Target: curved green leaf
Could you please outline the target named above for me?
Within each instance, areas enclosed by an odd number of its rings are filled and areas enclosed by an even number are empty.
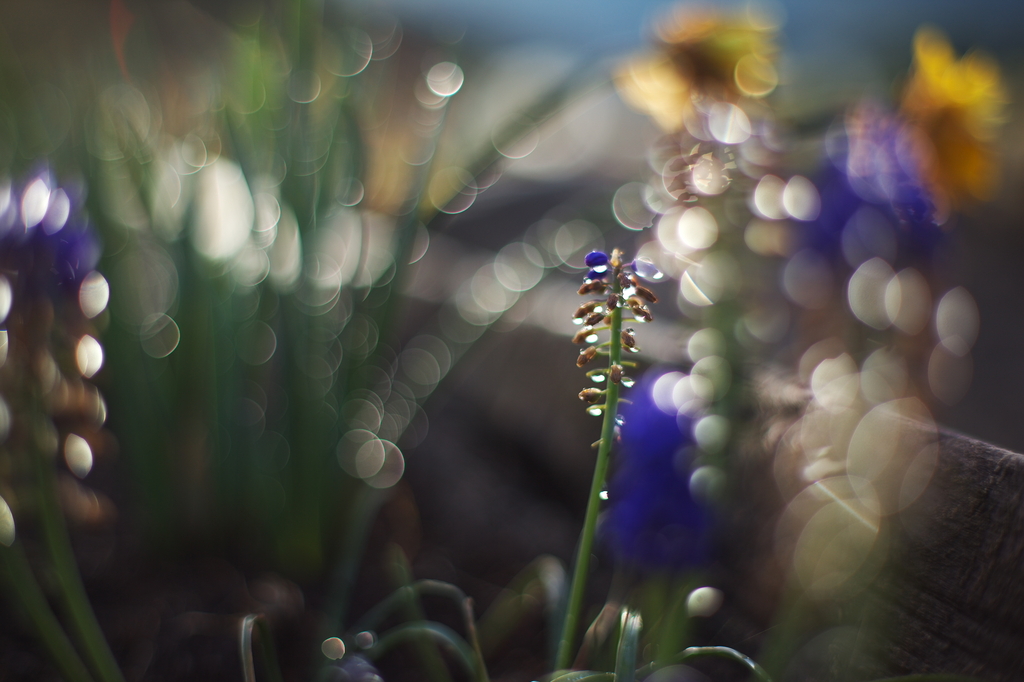
[[[644,677],[655,670],[670,664],[679,664],[691,659],[701,657],[715,657],[733,660],[749,669],[760,682],[772,682],[771,678],[765,670],[751,658],[732,648],[721,646],[703,646],[699,647],[690,647],[677,654],[666,663],[656,665],[651,663],[637,671],[638,676]]]
[[[622,624],[615,665],[615,682],[634,682],[636,675],[636,661],[642,627],[642,619],[639,613],[627,609],[622,612]]]
[[[377,660],[398,646],[425,640],[434,642],[447,647],[471,678],[477,679],[478,672],[474,652],[468,643],[456,632],[443,624],[427,621],[421,621],[402,624],[384,633],[375,645],[363,652],[372,660]]]
[[[262,660],[269,676],[273,682],[283,682],[283,678],[276,656],[276,652],[268,625],[264,616],[260,614],[249,614],[242,619],[240,626],[239,644],[244,678],[246,682],[256,682],[255,669],[252,647],[253,632],[254,626],[259,628]]]
[[[585,670],[587,671],[564,671],[549,680],[549,682],[615,682],[615,677],[614,673]]]

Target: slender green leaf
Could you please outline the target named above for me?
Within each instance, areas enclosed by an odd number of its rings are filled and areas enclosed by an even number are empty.
[[[615,682],[634,682],[636,674],[636,662],[642,626],[642,618],[639,614],[627,609],[622,612],[622,626],[618,645],[615,668]]]
[[[240,627],[239,645],[243,671],[244,682],[256,682],[255,670],[252,643],[254,626],[259,628],[262,660],[272,682],[283,682],[283,677],[277,660],[275,648],[266,618],[259,614],[249,614],[242,619]]]
[[[475,679],[477,674],[472,648],[459,634],[443,624],[426,621],[420,621],[402,624],[384,633],[375,645],[364,652],[371,660],[377,660],[399,646],[405,644],[425,641],[440,644],[452,653],[468,675]]]

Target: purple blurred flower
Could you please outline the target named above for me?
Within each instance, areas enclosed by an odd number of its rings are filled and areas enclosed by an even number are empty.
[[[693,499],[689,485],[695,441],[692,434],[693,418],[686,410],[680,411],[671,406],[659,405],[654,392],[657,381],[666,374],[662,372],[647,374],[628,395],[630,402],[623,405],[620,412],[623,419],[617,468],[609,487],[610,505],[603,524],[605,538],[615,555],[623,562],[644,569],[684,569],[706,563],[710,510]]]
[[[876,106],[864,104],[847,115],[844,131],[829,140],[830,163],[817,179],[821,200],[821,213],[808,227],[807,245],[830,258],[844,257],[853,268],[876,255],[892,263],[929,255],[943,235],[938,225],[936,201],[924,175],[929,149],[917,129],[896,115],[885,113]]]
[[[597,268],[608,265],[609,257],[606,253],[599,251],[593,251],[588,253],[584,260],[585,264],[588,268]]]
[[[328,672],[323,677],[330,682],[384,682],[379,672],[371,662],[362,656],[358,655],[348,655],[328,667]]]
[[[83,279],[95,268],[101,254],[101,246],[95,233],[84,218],[79,193],[59,187],[50,172],[43,170],[34,174],[20,186],[0,185],[0,267],[17,273],[20,289],[32,295],[56,296],[59,291],[75,292]]]

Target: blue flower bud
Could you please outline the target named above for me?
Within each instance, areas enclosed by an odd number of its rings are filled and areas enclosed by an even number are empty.
[[[599,251],[593,251],[588,253],[584,260],[586,266],[590,268],[596,268],[607,265],[609,261],[609,257],[606,253]]]
[[[603,280],[607,278],[608,272],[607,268],[603,270],[591,269],[584,278],[587,280]]]

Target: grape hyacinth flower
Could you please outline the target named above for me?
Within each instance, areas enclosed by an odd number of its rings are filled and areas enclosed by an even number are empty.
[[[21,188],[0,185],[0,266],[6,271],[14,271],[20,287],[26,294],[57,300],[62,294],[74,295],[83,280],[97,264],[101,251],[99,242],[82,214],[78,199],[57,184],[48,172],[44,171],[37,174]]]
[[[658,297],[640,282],[632,264],[625,261],[622,251],[615,249],[610,255],[595,250],[586,256],[585,263],[590,270],[578,292],[582,296],[593,295],[601,297],[587,301],[578,307],[573,316],[573,321],[582,327],[573,339],[574,344],[588,344],[577,356],[577,366],[584,367],[599,357],[607,357],[607,366],[588,371],[587,376],[603,388],[584,388],[579,395],[590,415],[603,417],[600,439],[594,444],[597,454],[585,518],[573,573],[573,577],[556,659],[556,669],[565,669],[571,661],[571,649],[582,607],[591,552],[596,532],[598,515],[618,419],[620,389],[632,387],[635,382],[624,373],[626,367],[635,367],[635,363],[623,359],[623,354],[639,352],[634,329],[623,327],[623,316],[628,313],[638,322],[651,322],[653,317],[646,304],[657,302]],[[608,332],[608,340],[601,342],[600,335]]]
[[[34,521],[25,527],[40,532],[56,597],[87,662],[104,680],[117,681],[123,678],[89,604],[70,543],[60,497],[84,489],[76,480],[87,477],[93,465],[94,453],[104,442],[105,401],[90,380],[103,366],[103,351],[91,321],[106,308],[109,290],[106,280],[94,268],[100,256],[99,243],[82,215],[78,197],[59,186],[46,170],[34,174],[21,186],[0,182],[0,418],[0,443],[8,457],[0,488],[15,504],[3,501],[0,522],[0,559],[12,576],[11,595],[30,616],[38,634],[66,679],[81,679],[86,666],[62,634],[45,600],[30,595],[41,594],[14,527],[21,513]],[[109,516],[112,503],[100,504],[96,494],[84,494],[97,502],[78,512],[81,521],[95,522]],[[34,501],[29,505],[17,504],[26,498]]]
[[[830,162],[817,181],[822,205],[818,218],[809,225],[806,239],[809,246],[832,260],[845,259],[853,268],[872,257],[880,257],[892,264],[928,256],[940,240],[943,211],[926,178],[927,144],[917,129],[896,115],[886,113],[873,104],[863,104],[848,114],[843,131],[829,141]]]
[[[696,444],[693,434],[694,417],[686,406],[680,411],[671,400],[672,386],[688,378],[677,373],[651,372],[641,380],[622,409],[617,470],[609,486],[610,505],[602,525],[604,539],[618,560],[630,567],[646,570],[682,570],[706,563],[710,511],[692,496],[689,482]],[[656,391],[670,394],[656,397]]]

